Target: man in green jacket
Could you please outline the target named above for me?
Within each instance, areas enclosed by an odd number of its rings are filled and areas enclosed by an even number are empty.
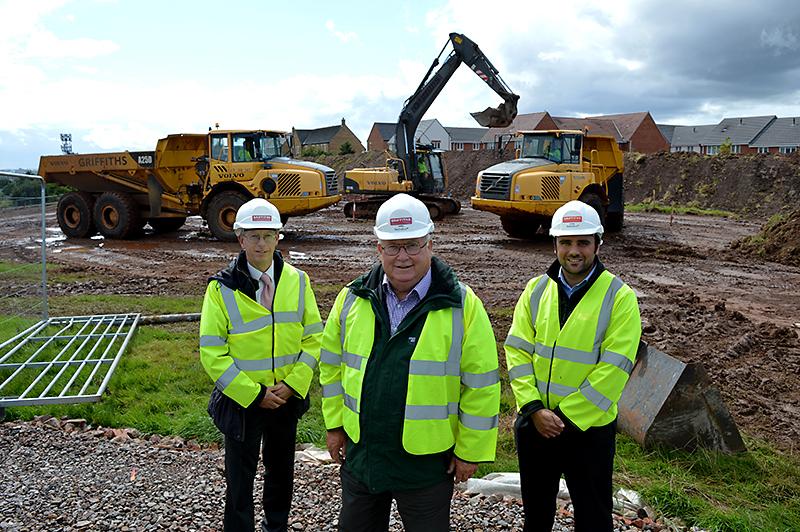
[[[327,445],[333,459],[341,465],[342,509],[339,521],[339,532],[387,531],[392,499],[394,499],[407,532],[449,531],[449,512],[454,482],[462,482],[474,475],[480,462],[494,461],[497,435],[500,390],[496,344],[486,310],[470,288],[459,282],[453,270],[433,255],[430,234],[434,226],[423,202],[402,193],[385,202],[377,213],[375,229],[381,263],[340,291],[325,325],[320,363],[324,418],[328,430]]]
[[[612,477],[618,401],[632,369],[641,334],[640,314],[636,297],[632,289],[606,270],[596,256],[604,233],[598,213],[584,202],[572,201],[559,208],[553,217],[550,233],[554,238],[557,259],[545,274],[529,282],[516,306],[512,324],[504,347],[511,384],[519,412],[515,427],[525,517],[524,532],[548,532],[552,529],[560,476],[564,475],[573,502],[576,532],[612,531]]]

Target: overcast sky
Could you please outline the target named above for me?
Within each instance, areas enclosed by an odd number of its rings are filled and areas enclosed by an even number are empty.
[[[163,0],[0,0],[0,169],[37,168],[40,155],[60,153],[59,133],[72,133],[74,151],[81,153],[154,149],[158,139],[172,133],[205,132],[217,122],[221,128],[308,129],[340,124],[342,118],[364,144],[373,122],[393,122],[453,31],[475,40],[519,99],[519,113],[549,112],[552,116],[573,117],[649,111],[658,124],[711,125],[726,117],[773,115],[781,117],[800,116],[800,4],[794,0],[658,1],[610,0],[495,2],[472,0],[399,0],[391,4],[371,1],[321,2]],[[447,126],[478,127],[468,113],[499,105],[501,99],[469,69],[462,66],[426,115]]]

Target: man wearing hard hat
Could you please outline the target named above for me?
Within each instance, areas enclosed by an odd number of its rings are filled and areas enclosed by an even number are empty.
[[[433,255],[431,233],[434,227],[427,208],[420,200],[400,193],[384,203],[378,211],[374,231],[378,239],[379,264],[344,288],[339,294],[328,317],[323,337],[320,367],[327,445],[333,459],[341,465],[342,508],[339,520],[339,532],[388,530],[391,503],[394,498],[406,532],[448,531],[450,502],[455,482],[464,482],[476,472],[479,463],[494,461],[497,435],[500,390],[496,344],[486,310],[472,290],[457,279],[453,270]]]
[[[308,391],[320,354],[320,344],[323,327],[316,301],[306,274],[283,261],[282,256],[276,249],[282,224],[278,210],[266,200],[257,198],[242,205],[237,212],[234,229],[242,250],[229,267],[209,279],[202,310],[200,326],[200,352],[202,364],[216,384],[208,409],[217,427],[225,434],[225,471],[227,484],[224,529],[230,531],[254,530],[253,486],[260,449],[265,469],[263,498],[264,518],[261,529],[265,531],[286,531],[292,495],[297,420],[308,408]]]
[[[591,206],[579,201],[571,201],[557,210],[553,217],[550,233],[553,237],[557,258],[544,275],[530,280],[516,306],[511,327],[504,346],[511,386],[515,395],[519,414],[515,424],[515,438],[518,452],[525,519],[524,532],[549,532],[553,525],[560,476],[564,475],[574,507],[575,531],[612,531],[612,474],[615,443],[617,404],[632,369],[641,334],[640,314],[636,297],[632,289],[606,270],[597,255],[604,231],[598,214]]]

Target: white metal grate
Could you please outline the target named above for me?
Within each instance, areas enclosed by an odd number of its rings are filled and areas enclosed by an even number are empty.
[[[116,314],[73,317],[51,318],[36,324],[0,345],[0,408],[19,406],[87,402],[99,401],[139,322],[140,314]]]

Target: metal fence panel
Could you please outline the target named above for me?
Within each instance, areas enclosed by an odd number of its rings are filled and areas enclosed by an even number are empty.
[[[87,402],[99,401],[138,324],[140,314],[114,314],[89,316],[52,318],[34,325],[0,345],[0,407]]]

